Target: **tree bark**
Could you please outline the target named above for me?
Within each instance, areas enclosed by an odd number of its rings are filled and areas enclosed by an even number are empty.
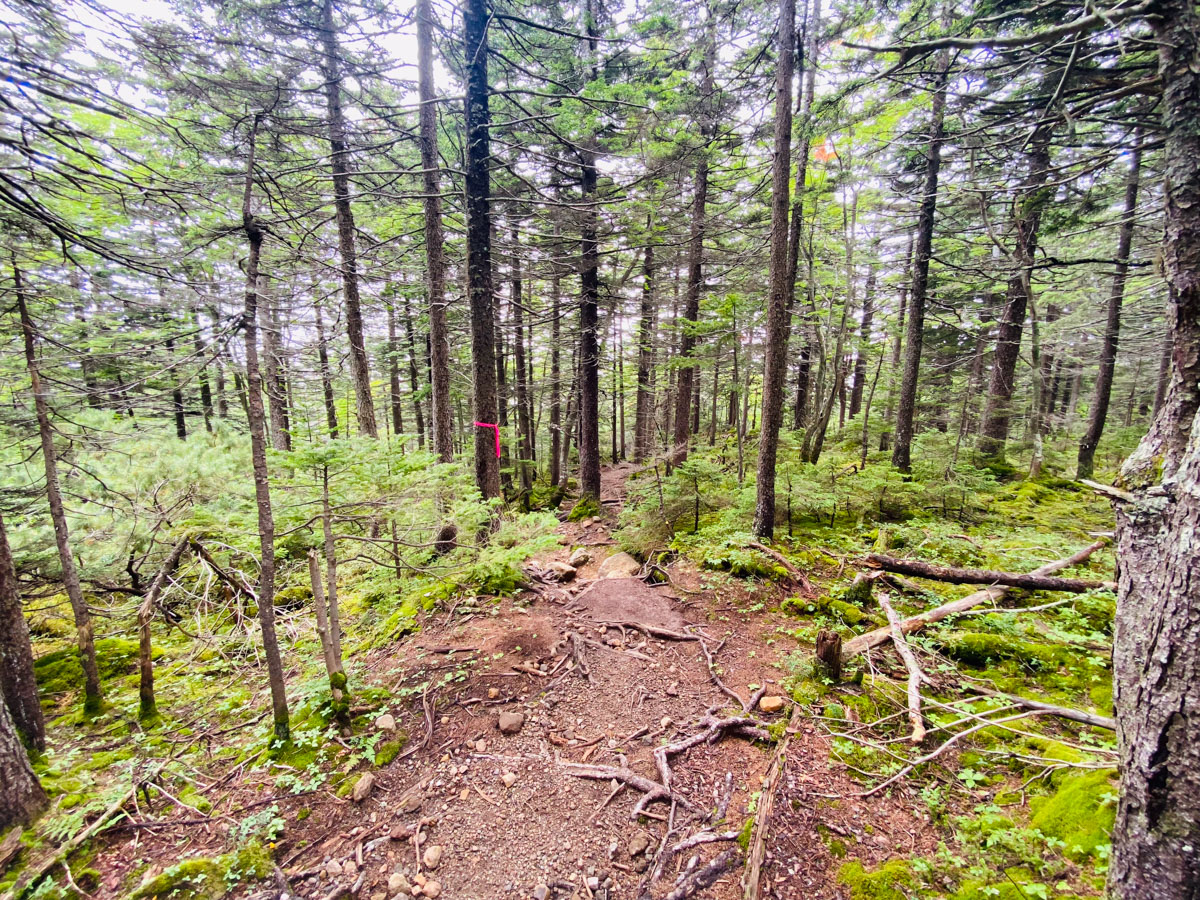
[[[387,349],[387,366],[389,390],[389,403],[392,421],[392,431],[398,442],[404,431],[403,420],[403,410],[400,383],[399,364],[399,344],[397,334],[395,303],[394,293],[385,301],[387,317],[388,340]]]
[[[7,706],[0,702],[0,833],[5,832],[10,826],[30,824],[46,806],[48,800],[30,764],[26,750],[19,736]]]
[[[252,211],[256,138],[260,118],[256,117],[251,131],[242,205],[242,223],[248,246],[245,268],[246,278],[245,304],[242,321],[245,343],[247,383],[247,406],[260,543],[260,575],[257,605],[270,686],[275,737],[282,744],[290,739],[289,716],[283,670],[276,632],[274,611],[275,577],[274,521],[271,503],[266,451],[267,434],[261,377],[258,361],[257,328],[259,265],[265,232]]]
[[[1190,0],[1166,0],[1156,6],[1151,25],[1158,50],[1166,205],[1163,267],[1168,289],[1168,316],[1173,338],[1173,364],[1167,396],[1147,435],[1122,469],[1122,479],[1135,500],[1117,503],[1118,603],[1114,636],[1114,694],[1122,785],[1115,826],[1108,886],[1116,900],[1195,900],[1200,882],[1200,684],[1200,498],[1200,212],[1200,133],[1195,126],[1200,117],[1200,13]]]
[[[440,182],[440,161],[437,145],[437,104],[433,75],[433,14],[430,0],[418,0],[416,11],[418,47],[418,83],[420,102],[420,149],[423,173],[423,194],[427,297],[429,321],[432,440],[434,452],[441,463],[452,463],[454,455],[450,389],[449,344],[446,316],[444,242],[441,209]]]
[[[648,234],[643,259],[642,271],[643,279],[638,330],[638,356],[634,461],[639,464],[652,455],[654,443],[655,400],[651,383],[651,376],[653,368],[653,337],[655,316],[654,289],[654,247]]]
[[[314,302],[314,308],[317,339],[318,362],[322,387],[322,394],[329,437],[335,440],[339,437],[339,430],[335,398],[329,361],[327,343],[320,302]]]
[[[408,370],[418,442],[418,449],[425,449],[425,419],[423,405],[420,394],[422,390],[418,369],[417,343],[411,309],[408,297],[403,296],[403,321],[407,346]]]
[[[1139,189],[1140,170],[1142,151],[1141,134],[1139,129],[1135,134],[1129,172],[1125,187],[1123,215],[1119,229],[1116,265],[1108,303],[1106,323],[1099,368],[1087,425],[1078,449],[1076,479],[1091,478],[1093,474],[1095,452],[1103,432],[1109,405],[1118,349],[1121,315],[1130,257]]]
[[[944,141],[944,120],[950,57],[944,52],[939,54],[934,84],[927,143],[925,175],[913,248],[911,283],[907,306],[907,320],[903,343],[904,356],[891,465],[905,473],[911,472],[911,454],[927,300],[932,242],[937,204],[942,145]]]
[[[859,342],[855,352],[854,370],[854,378],[849,405],[849,417],[854,418],[861,411],[867,372],[867,359],[871,342],[871,333],[874,309],[874,296],[876,281],[876,273],[873,264],[869,269],[864,293]]]
[[[512,229],[511,292],[511,301],[514,331],[514,356],[516,383],[517,421],[519,434],[517,444],[518,474],[523,496],[527,500],[532,487],[532,473],[533,451],[532,434],[533,426],[531,415],[525,339],[523,286],[521,270],[519,222],[514,220]]]
[[[14,261],[12,267],[15,294],[22,331],[26,364],[31,383],[46,478],[46,492],[61,570],[61,578],[71,606],[76,630],[76,642],[84,675],[85,713],[98,714],[102,705],[102,693],[95,651],[93,625],[71,549],[69,531],[61,491],[49,409],[38,365],[34,326],[27,307],[21,271]]]
[[[354,386],[359,433],[374,438],[379,437],[371,388],[370,366],[365,344],[360,295],[354,218],[351,201],[350,158],[342,100],[342,59],[333,17],[333,0],[323,0],[320,35],[323,49],[322,65],[327,106],[331,169],[341,265],[340,269],[350,350],[350,367]]]
[[[549,416],[550,438],[549,481],[552,486],[559,485],[561,465],[561,449],[563,441],[561,395],[561,296],[561,284],[560,273],[557,263],[553,263],[551,286],[551,318],[550,407]],[[558,251],[558,244],[556,240],[553,253]]]
[[[686,460],[688,454],[694,396],[698,394],[698,374],[693,358],[697,341],[695,331],[700,315],[700,302],[703,291],[703,269],[707,200],[709,184],[709,146],[715,133],[715,124],[711,110],[715,90],[714,71],[716,62],[715,23],[710,9],[706,22],[706,44],[701,66],[700,136],[703,144],[697,157],[693,178],[693,196],[688,251],[687,281],[683,319],[676,322],[681,331],[678,358],[681,362],[677,372],[672,456],[675,464]]]
[[[1016,269],[1009,278],[1005,304],[1000,323],[978,451],[985,461],[1003,462],[1012,412],[1011,406],[1022,335],[1032,290],[1031,278],[1041,216],[1053,192],[1045,186],[1050,170],[1050,124],[1044,122],[1038,125],[1030,141],[1027,175],[1023,180],[1014,203],[1013,229],[1015,236],[1013,259]]]
[[[154,686],[153,655],[151,637],[151,627],[159,599],[168,579],[177,566],[182,555],[189,543],[189,538],[185,536],[177,541],[155,575],[145,596],[139,605],[137,617],[139,640],[139,717],[144,720],[152,717],[157,713]]]
[[[465,103],[466,138],[466,168],[464,177],[467,231],[467,275],[472,337],[472,365],[474,380],[474,413],[476,422],[497,424],[497,405],[491,252],[489,95],[486,34],[489,17],[487,0],[466,0],[463,10],[464,48],[467,71]],[[500,496],[499,461],[495,453],[492,428],[474,427],[474,457],[476,484],[484,499]]]
[[[872,553],[865,557],[868,565],[891,572],[956,584],[998,584],[1030,590],[1082,592],[1108,587],[1108,583],[1100,581],[1064,578],[1054,576],[939,566],[918,560],[903,559]]]
[[[267,323],[263,330],[263,345],[265,385],[270,421],[271,446],[278,451],[287,451],[291,449],[290,428],[287,399],[282,370],[282,357],[280,351],[281,330],[275,300],[269,296],[259,293],[266,300],[267,314]]]
[[[15,727],[26,745],[39,752],[45,751],[45,724],[38,694],[30,636],[21,603],[16,573],[4,522],[0,516],[0,695],[10,711]]]
[[[795,0],[780,0],[779,12],[774,134],[770,246],[770,291],[768,300],[762,402],[762,413],[753,533],[762,540],[772,538],[775,521],[775,479],[779,432],[782,424],[784,387],[787,367],[787,350],[790,327],[791,288],[788,282],[789,179],[792,117],[791,102],[795,36]]]

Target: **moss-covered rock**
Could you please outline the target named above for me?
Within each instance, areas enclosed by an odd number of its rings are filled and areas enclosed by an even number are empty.
[[[589,496],[585,496],[576,503],[568,515],[568,521],[577,522],[600,514],[600,506],[597,500]]]
[[[1000,660],[1016,660],[1038,669],[1052,669],[1065,664],[1070,660],[1069,652],[1064,648],[1024,641],[1007,635],[983,632],[937,634],[932,641],[948,657],[980,669]]]
[[[902,860],[895,860],[885,863],[876,870],[868,872],[859,861],[848,862],[839,869],[838,881],[849,888],[852,900],[907,900],[913,893],[917,880],[908,863]]]
[[[144,882],[128,895],[127,900],[213,900],[225,892],[224,876],[228,866],[219,858],[198,858],[184,861],[170,867],[158,875]]]

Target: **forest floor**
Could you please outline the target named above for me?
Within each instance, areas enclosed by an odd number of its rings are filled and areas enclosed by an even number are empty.
[[[632,466],[605,469],[600,516],[557,526],[557,547],[528,560],[532,589],[499,600],[465,597],[423,613],[412,633],[350,658],[360,734],[332,737],[336,773],[319,772],[313,748],[336,734],[294,715],[292,756],[229,755],[226,741],[267,727],[265,688],[231,701],[218,731],[209,724],[202,755],[193,736],[165,740],[190,752],[187,794],[145,790],[134,796],[135,816],[106,830],[73,865],[87,893],[96,898],[211,899],[229,890],[246,897],[400,900],[407,896],[565,900],[702,896],[729,900],[743,895],[757,834],[762,833],[761,897],[822,899],[924,897],[908,867],[914,860],[933,859],[954,836],[950,813],[969,813],[1006,790],[1025,796],[1024,773],[995,775],[991,792],[956,781],[958,747],[939,759],[938,809],[916,781],[867,798],[862,775],[848,760],[879,770],[886,747],[868,762],[833,750],[838,721],[858,722],[851,683],[837,696],[796,705],[796,660],[812,658],[782,600],[797,595],[798,585],[776,580],[715,577],[682,554],[673,557],[655,585],[643,565],[621,554],[614,538]],[[653,751],[688,741],[670,760],[672,798],[643,803],[643,792],[608,776],[663,781]],[[1059,887],[1081,897],[1084,872],[1064,861],[1054,865]],[[738,861],[700,889],[691,877],[732,849]],[[769,734],[746,732],[736,723],[703,741],[715,718],[752,719]],[[1015,846],[1027,834],[1006,817],[1018,859],[1042,856],[1042,843]],[[78,745],[99,770],[110,747],[91,734]],[[1004,869],[993,897],[1052,896],[1026,892]],[[809,572],[823,591],[847,575],[844,563]],[[893,685],[898,664],[877,658],[871,677]],[[575,556],[571,580],[556,583],[549,574]],[[300,689],[310,700],[322,691],[319,681]],[[239,856],[237,851],[262,845],[270,854]],[[863,872],[888,875],[876,888]],[[942,885],[936,866],[923,883]],[[775,761],[782,776],[767,782]]]

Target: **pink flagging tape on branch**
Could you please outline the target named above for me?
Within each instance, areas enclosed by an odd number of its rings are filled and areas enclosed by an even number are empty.
[[[501,446],[499,429],[499,425],[497,424],[475,421],[474,424],[477,427],[490,428],[494,430],[495,438],[495,451],[497,459],[501,457]]]

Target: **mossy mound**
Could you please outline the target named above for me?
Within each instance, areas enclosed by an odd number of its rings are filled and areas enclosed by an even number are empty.
[[[226,894],[231,884],[241,881],[265,879],[273,873],[274,863],[268,851],[259,843],[253,842],[234,852],[215,858],[199,858],[186,860],[168,868],[160,874],[143,882],[127,896],[126,900],[213,900]]]
[[[960,662],[979,668],[985,668],[992,663],[1004,660],[1016,660],[1037,669],[1053,669],[1069,662],[1069,653],[1065,648],[1023,641],[1010,636],[983,632],[969,632],[936,635],[934,644],[947,656]]]
[[[43,693],[57,695],[81,689],[84,683],[84,674],[78,649],[72,646],[46,654],[34,662],[35,676],[40,689]],[[106,638],[95,641],[97,661],[101,679],[106,680],[130,674],[136,668],[139,650],[137,641],[120,638]],[[156,649],[153,654],[156,659],[161,656],[161,650]]]
[[[884,864],[874,871],[868,872],[858,860],[847,863],[839,869],[838,882],[849,887],[852,900],[907,900],[913,893],[917,880],[908,863],[901,860],[893,860]]]
[[[1061,840],[1065,844],[1064,855],[1076,861],[1082,861],[1095,855],[1100,846],[1109,843],[1111,831],[1115,820],[1115,770],[1099,770],[1077,774],[1067,774],[1062,777],[1055,793],[1046,797],[1033,798],[1030,803],[1032,813],[1031,824],[1045,835]]]
[[[568,515],[568,521],[573,522],[578,522],[591,517],[600,515],[600,507],[599,503],[595,498],[589,497],[582,497],[574,506]]]

